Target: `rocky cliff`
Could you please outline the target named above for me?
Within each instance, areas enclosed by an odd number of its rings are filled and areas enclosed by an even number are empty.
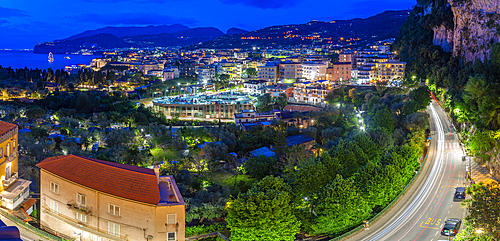
[[[465,61],[473,61],[477,59],[483,61],[489,57],[492,44],[500,41],[500,1],[496,0],[448,0],[448,7],[450,7],[453,13],[453,29],[446,28],[445,25],[441,25],[433,27],[434,33],[433,44],[441,46],[446,52],[452,52],[456,56],[462,56]]]

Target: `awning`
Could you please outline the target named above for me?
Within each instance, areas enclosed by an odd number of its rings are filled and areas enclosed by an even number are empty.
[[[1,197],[7,199],[12,200],[24,191],[31,183],[31,181],[29,181],[22,179],[18,179],[14,184],[0,194]]]

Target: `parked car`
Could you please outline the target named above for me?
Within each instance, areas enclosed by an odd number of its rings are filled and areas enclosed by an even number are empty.
[[[441,235],[446,236],[455,236],[460,228],[461,224],[461,220],[452,218],[453,219],[450,219],[446,220],[445,224],[441,232]]]
[[[457,187],[454,195],[454,199],[465,199],[466,195],[465,191],[465,187]]]

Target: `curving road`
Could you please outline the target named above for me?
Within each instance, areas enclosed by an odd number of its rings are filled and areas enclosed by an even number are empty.
[[[461,161],[462,152],[458,138],[453,127],[438,104],[433,101],[428,108],[430,115],[431,141],[426,162],[414,183],[394,206],[380,218],[370,225],[369,230],[362,230],[346,240],[364,240],[368,241],[389,240],[403,240],[408,241],[424,240],[429,241],[448,240],[448,236],[441,236],[440,232],[447,218],[456,218],[463,219],[464,209],[460,208],[460,203],[453,200],[456,186],[465,186],[465,162]]]

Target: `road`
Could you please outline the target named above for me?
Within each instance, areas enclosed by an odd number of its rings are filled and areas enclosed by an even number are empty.
[[[433,101],[429,107],[430,116],[431,142],[426,162],[414,183],[395,205],[380,218],[370,225],[369,229],[361,231],[346,240],[364,240],[368,241],[389,240],[402,240],[409,241],[424,240],[429,241],[448,240],[448,236],[441,236],[440,232],[447,218],[456,218],[463,219],[464,212],[459,203],[453,200],[456,186],[465,186],[465,162],[461,162],[462,152],[456,132],[439,105]]]

